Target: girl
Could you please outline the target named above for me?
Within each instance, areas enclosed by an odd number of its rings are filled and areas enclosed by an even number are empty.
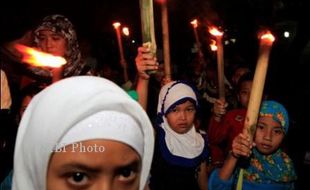
[[[35,37],[34,41],[36,46],[41,50],[56,56],[61,56],[65,58],[67,62],[62,68],[58,69],[54,69],[51,71],[40,68],[32,68],[33,71],[38,74],[43,76],[52,77],[54,82],[62,78],[81,74],[84,67],[84,63],[81,59],[81,53],[80,51],[76,33],[73,24],[69,20],[69,19],[62,15],[55,14],[55,15],[46,16],[34,31]]]
[[[82,77],[73,77],[59,81],[48,87],[33,98],[23,116],[19,128],[15,147],[13,181],[13,190],[40,190],[107,189],[142,190],[146,182],[152,160],[154,140],[153,128],[146,114],[139,104],[128,96],[123,90],[113,83],[105,79],[95,77],[86,76]]]
[[[158,125],[155,126],[156,136],[155,151],[152,165],[150,183],[150,189],[159,190],[174,189],[183,190],[207,189],[207,170],[206,166],[207,154],[207,142],[202,135],[197,132],[194,125],[195,116],[198,105],[197,97],[193,89],[186,83],[179,81],[172,81],[163,86],[160,91],[157,110],[158,114]]]
[[[296,180],[296,176],[292,161],[290,159],[287,154],[282,151],[281,146],[284,138],[287,133],[289,125],[289,118],[286,110],[280,103],[273,101],[264,101],[259,112],[259,117],[254,138],[254,142],[255,148],[253,148],[253,144],[251,144],[249,136],[242,133],[235,137],[232,144],[232,149],[221,169],[216,169],[211,175],[209,181],[209,189],[218,189],[227,190],[232,188],[237,182],[237,177],[241,168],[243,168],[240,174],[241,176],[238,181],[241,185],[242,180],[240,180],[243,174],[243,183],[242,184],[243,190],[255,190],[259,189],[266,190],[271,189],[273,190],[294,189],[294,181]],[[249,162],[242,166],[237,162],[241,156],[249,158]]]

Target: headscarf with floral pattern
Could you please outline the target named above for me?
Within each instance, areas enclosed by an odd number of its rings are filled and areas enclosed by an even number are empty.
[[[244,172],[244,178],[250,181],[257,183],[286,183],[294,181],[297,178],[292,161],[286,153],[280,148],[274,153],[269,155],[263,155],[254,147],[251,158],[249,167],[246,168]],[[287,133],[289,125],[289,119],[288,114],[284,106],[279,103],[275,101],[263,101],[260,109],[259,116],[270,117],[281,124],[282,127],[285,135]]]

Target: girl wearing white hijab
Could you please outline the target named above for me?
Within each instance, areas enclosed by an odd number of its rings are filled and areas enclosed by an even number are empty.
[[[154,157],[151,171],[150,188],[157,190],[171,189],[186,190],[207,189],[207,167],[206,163],[208,155],[206,139],[196,131],[194,123],[198,102],[196,94],[191,86],[181,81],[172,81],[163,86],[160,91],[157,110],[158,114],[158,122],[156,127],[155,125],[156,134],[156,138]]]
[[[17,136],[14,159],[13,190],[37,190],[106,189],[143,189],[145,185],[149,172],[153,154],[154,139],[152,126],[146,114],[137,102],[132,99],[120,88],[112,82],[102,78],[87,76],[81,76],[64,79],[50,86],[35,96],[22,117]]]

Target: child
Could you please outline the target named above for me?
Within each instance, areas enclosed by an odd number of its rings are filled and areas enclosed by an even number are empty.
[[[255,190],[259,189],[266,190],[271,189],[273,190],[294,189],[294,181],[296,180],[296,176],[292,161],[287,154],[282,151],[281,146],[284,138],[287,133],[289,125],[289,118],[286,110],[280,103],[273,101],[263,101],[260,111],[253,145],[251,144],[248,135],[241,133],[236,137],[234,138],[231,152],[226,159],[222,168],[220,169],[216,169],[211,175],[209,181],[209,190],[218,189],[227,190],[236,185],[239,171],[243,171],[243,178],[242,189],[245,190]],[[238,162],[241,157],[249,157],[249,163],[241,167]]]
[[[221,100],[217,100],[214,104],[213,110],[213,114],[210,120],[209,124],[208,133],[208,137],[211,154],[211,162],[213,167],[221,167],[227,154],[230,149],[231,151],[231,145],[234,138],[242,131],[245,117],[252,87],[253,77],[252,73],[249,73],[242,76],[239,81],[237,97],[240,105],[238,109],[231,110],[226,113],[227,108],[227,104]]]
[[[186,83],[179,81],[172,81],[163,86],[160,91],[157,109],[158,115],[158,125],[155,126],[156,136],[154,157],[151,170],[150,189],[158,190],[173,189],[183,190],[188,189],[194,190],[197,189],[207,189],[207,166],[206,162],[208,154],[207,149],[207,142],[203,136],[196,131],[194,124],[195,117],[198,104],[197,97],[193,89]]]
[[[139,104],[128,96],[124,91],[115,84],[105,79],[88,76],[80,76],[64,79],[49,86],[34,97],[25,111],[20,124],[15,147],[13,181],[13,190],[33,190],[86,189],[96,189],[103,188],[110,189],[143,190],[148,176],[153,154],[154,137],[152,125],[146,114]]]

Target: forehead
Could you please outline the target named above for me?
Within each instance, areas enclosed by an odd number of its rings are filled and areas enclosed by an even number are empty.
[[[243,81],[240,86],[240,89],[244,89],[251,88],[252,87],[252,83],[254,82],[251,81]]]
[[[39,30],[38,33],[39,35],[46,36],[58,36],[63,37],[63,35],[59,33],[57,33],[51,30],[47,29],[42,29],[44,30]]]
[[[258,123],[262,123],[266,124],[266,125],[274,128],[278,127],[282,127],[280,123],[272,118],[271,116],[260,116],[258,120]]]

